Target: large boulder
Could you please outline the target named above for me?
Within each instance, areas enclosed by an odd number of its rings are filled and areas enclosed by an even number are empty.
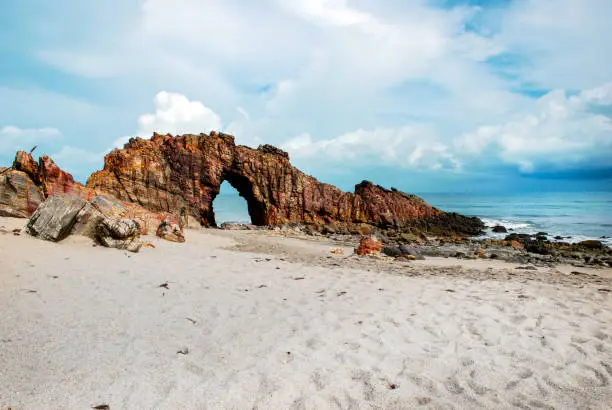
[[[26,227],[26,232],[31,235],[42,239],[57,242],[65,238],[71,233],[76,221],[77,214],[87,205],[87,201],[81,198],[67,195],[52,195],[40,205],[31,217]]]
[[[181,243],[185,242],[185,238],[183,234],[182,230],[179,225],[171,223],[166,221],[162,221],[159,225],[156,231],[156,236],[168,241],[177,242]]]
[[[134,204],[126,204],[113,198],[105,196],[98,196],[88,202],[81,198],[69,195],[52,195],[38,207],[32,216],[26,228],[26,232],[36,237],[43,239],[57,242],[72,234],[87,236],[101,245],[136,252],[140,249],[141,244],[138,240],[141,234],[147,234],[146,226],[153,227],[157,233],[162,225],[165,235],[157,235],[164,239],[179,242],[185,241],[182,229],[167,214],[150,212],[141,208]]]
[[[176,236],[180,235],[184,239],[183,231],[180,227],[178,217],[169,213],[149,211],[135,204],[127,203],[106,195],[98,195],[91,200],[81,211],[78,215],[73,233],[90,236],[101,219],[131,219],[138,223],[140,234],[144,235],[156,233],[162,223],[173,226],[172,233],[177,232]]]
[[[138,252],[143,244],[139,241],[140,233],[140,227],[136,221],[128,219],[112,219],[104,218],[95,226],[95,238],[96,242],[103,246],[111,248],[115,248],[132,252]]]
[[[590,250],[596,250],[605,249],[606,247],[601,241],[597,240],[586,240],[578,243],[578,245],[579,245]]]
[[[413,259],[419,260],[423,260],[425,259],[423,255],[421,253],[416,247],[404,244],[399,246],[399,250],[401,251],[402,255],[411,256],[415,258]]]
[[[383,249],[383,245],[376,237],[372,235],[368,235],[361,238],[359,245],[354,250],[355,254],[363,256],[364,255],[379,255]]]
[[[12,169],[0,168],[0,216],[7,217],[27,218],[34,212],[43,201],[43,197],[42,193],[33,180],[26,173]]]
[[[382,251],[385,255],[392,257],[398,257],[402,255],[402,253],[398,246],[387,246],[383,248]]]

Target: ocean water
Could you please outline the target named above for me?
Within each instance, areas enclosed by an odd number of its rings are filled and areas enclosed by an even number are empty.
[[[587,239],[598,239],[612,247],[612,196],[612,192],[589,192],[585,193],[538,193],[507,195],[434,194],[430,193],[417,194],[433,205],[445,211],[453,211],[466,215],[479,217],[490,227],[502,225],[516,233],[528,233],[547,232],[551,240],[557,235],[565,237],[564,241],[575,242]],[[246,202],[243,198],[237,195],[222,193],[213,204],[218,224],[225,222],[233,222],[250,223]],[[503,238],[507,234],[496,234],[487,229],[487,237]]]
[[[540,232],[546,232],[550,240],[555,236],[564,236],[563,241],[576,242],[587,239],[598,239],[612,247],[612,192],[549,193],[533,193],[509,195],[428,194],[419,195],[428,202],[444,211],[452,211],[471,216],[478,216],[490,228],[496,225],[502,225],[516,233],[534,234]],[[487,229],[487,237],[504,238],[507,234],[496,234]]]

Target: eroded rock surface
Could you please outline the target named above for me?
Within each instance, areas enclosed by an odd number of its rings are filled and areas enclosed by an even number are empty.
[[[155,233],[162,222],[170,224],[173,228],[168,236],[169,240],[184,239],[182,227],[183,220],[178,213],[154,212],[144,208],[135,203],[122,201],[107,195],[102,191],[89,188],[74,180],[72,175],[62,170],[47,156],[41,156],[37,162],[29,153],[18,151],[11,169],[0,169],[0,216],[21,217],[27,218],[33,215],[41,203],[50,198],[57,195],[64,197],[81,199],[85,205],[79,211],[74,222],[73,233],[81,234],[92,237],[96,226],[102,219],[129,219],[137,222],[141,235]],[[51,224],[50,206],[60,206],[55,198],[41,211],[47,215],[37,223]],[[56,236],[57,232],[48,235],[50,240],[62,240]],[[68,210],[54,210],[61,213]]]
[[[31,217],[26,227],[26,232],[31,235],[42,239],[57,242],[65,238],[71,233],[76,221],[77,214],[87,205],[87,201],[75,196],[61,195],[51,195],[46,201],[41,204]]]
[[[287,153],[271,145],[264,145],[256,149],[236,145],[233,136],[214,132],[210,134],[176,136],[155,134],[148,140],[133,138],[121,149],[114,150],[105,157],[104,169],[92,175],[87,184],[88,188],[105,191],[122,200],[136,203],[150,210],[184,214],[193,217],[203,226],[216,226],[212,202],[219,193],[222,182],[227,181],[246,199],[252,223],[256,225],[280,225],[293,222],[320,225],[372,224],[384,228],[402,228],[414,226],[419,229],[471,235],[478,233],[484,226],[479,219],[444,213],[415,196],[394,190],[388,190],[366,181],[357,185],[354,193],[347,193],[331,185],[322,183],[292,166]]]
[[[65,194],[82,198],[86,200],[91,200],[95,195],[94,190],[87,188],[82,184],[74,180],[72,175],[62,170],[56,165],[52,159],[45,155],[39,158],[37,163],[30,154],[22,151],[18,151],[13,164],[13,170],[21,171],[28,175],[35,185],[39,187],[44,198],[48,197],[55,194]]]
[[[140,228],[135,220],[127,219],[114,219],[104,218],[95,226],[95,238],[96,242],[106,247],[134,252],[138,252],[142,246],[142,242],[139,240],[140,234]]]
[[[31,179],[27,173],[10,169],[6,169],[0,168],[0,216],[9,217],[27,218],[32,214],[43,201],[43,195],[39,188]]]

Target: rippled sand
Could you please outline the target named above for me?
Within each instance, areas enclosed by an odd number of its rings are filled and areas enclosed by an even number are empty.
[[[403,408],[518,408],[607,409],[612,401],[612,277],[610,269],[570,274],[577,268],[517,270],[516,266],[490,261],[428,260],[419,263],[352,257],[346,246],[344,255],[331,255],[334,244],[273,236],[268,232],[225,232],[187,231],[187,244],[176,244],[150,239],[156,248],[144,248],[138,255],[93,246],[84,238],[71,238],[57,245],[21,235],[0,234],[0,409],[62,408],[79,410],[107,403],[111,409],[168,409]],[[25,221],[0,217],[0,225],[11,229]]]

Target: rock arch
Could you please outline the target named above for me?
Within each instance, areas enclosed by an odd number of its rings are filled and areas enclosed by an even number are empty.
[[[246,177],[227,169],[222,175],[219,190],[214,190],[211,199],[210,207],[204,207],[204,209],[210,209],[207,213],[205,210],[205,217],[206,221],[203,225],[214,227],[218,226],[215,210],[213,204],[219,194],[221,186],[225,181],[230,184],[246,202],[251,223],[255,225],[265,225],[265,205],[260,201],[255,198],[254,191],[254,187],[251,181]]]
[[[219,193],[222,181],[227,181],[246,199],[252,222],[257,225],[279,225],[292,222],[307,224],[370,224],[385,228],[399,228],[412,225],[422,227],[443,226],[452,231],[454,219],[461,219],[456,232],[477,233],[483,225],[477,218],[468,218],[458,215],[452,217],[415,196],[394,190],[388,190],[366,181],[356,185],[355,193],[344,192],[331,185],[322,183],[292,166],[287,153],[271,145],[262,145],[255,149],[235,144],[234,137],[227,134],[213,132],[206,134],[177,136],[154,134],[151,139],[132,138],[122,149],[117,149],[105,156],[104,169],[91,175],[86,186],[93,190],[106,192],[122,200],[134,202],[150,210],[179,213],[181,209],[204,226],[216,226],[212,202]]]

